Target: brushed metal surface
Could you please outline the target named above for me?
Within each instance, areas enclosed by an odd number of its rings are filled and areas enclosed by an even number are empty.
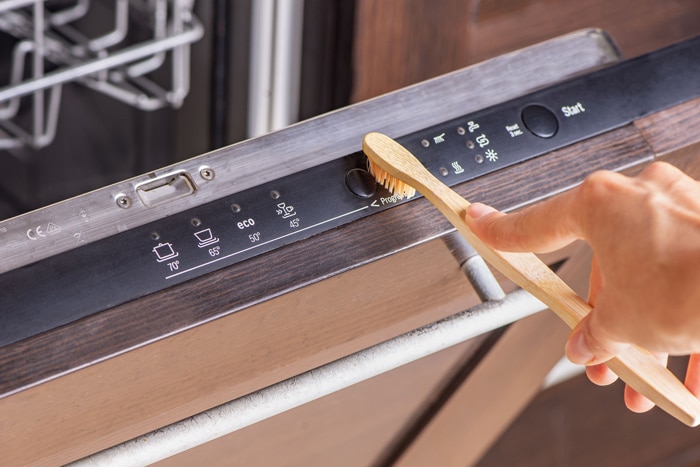
[[[604,32],[591,28],[522,49],[440,77],[296,124],[285,129],[223,148],[153,172],[139,176],[0,222],[0,273],[28,264],[196,206],[320,164],[360,150],[362,136],[369,131],[379,131],[397,137],[443,121],[499,103],[573,76],[614,62],[620,58],[616,48]],[[159,176],[181,170],[189,174],[197,187],[193,194],[153,208],[141,205],[135,187]],[[214,172],[214,178],[201,176],[203,167]],[[124,200],[123,207],[118,206],[118,200]]]

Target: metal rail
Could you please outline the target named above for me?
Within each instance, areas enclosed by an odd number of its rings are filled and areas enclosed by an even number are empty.
[[[90,10],[90,0],[77,0],[76,4],[55,12],[46,11],[44,3],[51,0],[15,0],[0,3],[0,30],[17,38],[12,55],[10,81],[7,86],[0,88],[0,126],[7,135],[0,138],[0,150],[28,145],[38,149],[51,143],[54,137],[60,106],[61,85],[71,82],[77,82],[143,110],[154,110],[166,106],[179,107],[189,90],[189,46],[203,36],[203,26],[192,14],[193,0],[114,0],[114,28],[99,37],[89,38],[69,24],[87,16]],[[152,39],[135,43],[129,43],[129,9],[151,21],[153,32]],[[172,52],[171,69],[171,88],[166,90],[145,75],[163,66],[167,52]],[[23,128],[14,121],[20,109],[20,99],[31,94],[32,129]],[[31,53],[33,76],[23,80],[24,64]],[[50,73],[44,72],[45,61],[59,67]],[[45,90],[51,90],[48,105],[44,98]]]

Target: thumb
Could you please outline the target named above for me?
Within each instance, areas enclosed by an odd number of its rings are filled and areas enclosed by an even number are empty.
[[[629,347],[629,343],[621,342],[611,337],[607,330],[602,327],[595,314],[603,311],[596,307],[574,327],[567,341],[565,348],[565,352],[567,357],[572,363],[586,365],[588,366],[603,363],[614,357]]]

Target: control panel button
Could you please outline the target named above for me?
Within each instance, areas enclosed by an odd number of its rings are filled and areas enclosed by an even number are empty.
[[[521,117],[524,124],[529,131],[536,136],[543,138],[550,138],[554,136],[558,129],[558,122],[556,116],[548,109],[540,105],[529,105],[522,110]]]
[[[353,194],[361,198],[370,198],[376,193],[377,184],[373,176],[368,171],[361,169],[352,169],[346,174],[345,181],[347,186]]]

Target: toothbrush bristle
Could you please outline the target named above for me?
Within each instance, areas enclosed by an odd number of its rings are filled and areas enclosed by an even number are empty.
[[[393,194],[398,195],[402,197],[409,198],[413,197],[417,193],[415,189],[404,182],[391,175],[372,161],[369,159],[369,170],[377,182],[382,185]]]

